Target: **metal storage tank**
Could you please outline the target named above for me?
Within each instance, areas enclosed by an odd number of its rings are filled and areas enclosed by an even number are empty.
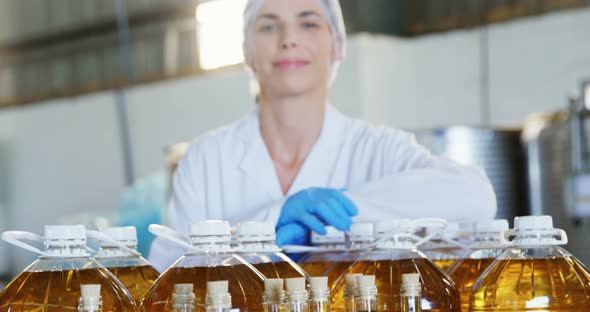
[[[530,196],[530,208],[532,215],[547,214],[553,216],[555,227],[561,228],[567,232],[569,240],[567,249],[586,264],[590,264],[590,250],[586,241],[590,234],[590,112],[587,107],[590,102],[590,96],[570,99],[570,109],[553,113],[531,115],[525,123],[522,138],[526,151],[528,172],[527,177]],[[590,85],[586,85],[586,90],[590,91]]]
[[[458,126],[414,131],[418,142],[428,148],[433,154],[449,158],[463,164],[474,165],[483,169],[488,176],[496,192],[498,209],[497,218],[504,218],[511,220],[516,216],[527,213],[524,158],[520,140],[521,131],[516,129],[498,129],[478,127]]]

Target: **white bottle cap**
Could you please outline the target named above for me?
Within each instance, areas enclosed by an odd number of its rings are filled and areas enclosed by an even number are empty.
[[[82,284],[81,287],[81,297],[84,298],[96,298],[100,297],[101,284]]]
[[[284,283],[283,279],[277,278],[272,278],[270,279],[265,279],[264,282],[265,292],[270,293],[275,293],[279,292],[280,293],[283,289],[283,283]]]
[[[305,278],[287,278],[286,280],[285,278],[286,287],[287,291],[294,291],[301,290],[305,290]]]
[[[135,226],[128,226],[126,227],[113,227],[101,229],[101,232],[108,236],[117,242],[125,246],[133,248],[137,247],[137,234]],[[100,246],[105,247],[120,247],[113,242],[99,240]]]
[[[420,274],[418,273],[409,273],[407,274],[402,274],[402,286],[413,286],[420,285]]]
[[[475,234],[498,234],[508,230],[509,226],[508,221],[504,219],[499,219],[495,220],[491,220],[479,221],[475,224]]]
[[[358,284],[357,282],[357,278],[360,276],[362,276],[362,274],[346,274],[345,277],[345,286],[350,289],[352,289],[357,288]]]
[[[514,220],[514,231],[525,231],[550,230],[554,229],[553,224],[552,217],[546,215],[544,216],[526,216],[516,217]]]
[[[276,237],[275,230],[275,226],[273,222],[267,221],[246,221],[238,224],[237,231],[237,237],[238,241],[243,242],[271,241],[275,241]]]
[[[310,277],[310,290],[314,291],[315,290],[323,290],[328,289],[328,277],[324,276],[320,276],[322,277]]]
[[[215,220],[204,220],[202,221],[198,221],[190,224],[189,233],[192,243],[225,243],[229,244],[231,240],[231,233],[230,226],[229,222],[225,221]]]
[[[355,223],[351,225],[349,233],[349,237],[352,242],[371,242],[375,240],[374,233],[374,225],[371,223]]]
[[[207,294],[210,296],[224,294],[228,293],[228,281],[209,281],[211,282],[207,282]]]
[[[568,240],[565,231],[553,227],[552,216],[544,215],[546,216],[530,216],[516,217],[514,221],[514,230],[505,231],[502,237],[505,242],[506,235],[510,236],[514,234],[515,238],[512,242],[514,246],[557,245],[566,245]]]
[[[380,221],[375,223],[374,228],[376,238],[381,238],[385,235],[391,234],[393,232],[398,233],[411,231],[413,228],[411,221],[408,219],[392,219],[390,220],[386,220]]]
[[[86,229],[84,225],[45,225],[45,231],[44,236],[46,247],[59,247],[82,246],[86,246],[87,240]]]
[[[313,232],[311,234],[311,240],[312,244],[316,245],[321,244],[345,244],[345,233],[331,226],[325,226],[327,234],[323,235]]]
[[[185,283],[187,284],[174,284],[174,294],[179,295],[188,295],[192,293],[193,293],[193,284]]]
[[[402,282],[401,289],[402,295],[409,296],[413,296],[415,297],[420,296],[421,287],[420,278],[420,274],[418,273],[410,273],[408,274],[402,274]]]
[[[361,276],[357,276],[357,285],[359,289],[361,288],[365,288],[374,287],[375,285],[375,275],[359,275]]]

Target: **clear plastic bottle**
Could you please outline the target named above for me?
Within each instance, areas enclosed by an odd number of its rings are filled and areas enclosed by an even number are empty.
[[[469,299],[472,288],[476,281],[489,266],[509,245],[501,240],[504,231],[508,231],[508,221],[503,220],[494,220],[480,221],[475,224],[474,241],[471,247],[472,251],[468,256],[457,261],[448,271],[448,273],[454,281],[461,295],[461,304],[463,312],[469,311]]]
[[[45,229],[44,237],[29,232],[11,231],[2,233],[2,239],[21,248],[40,254],[40,257],[15,278],[0,294],[0,312],[19,311],[25,312],[42,311],[77,311],[81,295],[81,285],[88,284],[100,284],[104,311],[136,311],[137,307],[127,289],[106,269],[92,259],[86,249],[87,235],[92,236],[82,225],[74,226],[55,226],[47,225]],[[25,240],[43,242],[46,250],[41,250],[22,241]]]
[[[377,287],[379,291],[379,311],[401,311],[400,303],[401,275],[408,273],[419,273],[422,281],[422,307],[424,311],[460,312],[460,299],[459,294],[452,280],[416,248],[433,236],[421,238],[415,234],[419,227],[436,223],[441,224],[447,223],[443,220],[437,219],[423,219],[412,221],[405,219],[398,219],[379,222],[375,224],[375,248],[368,252],[363,253],[360,259],[351,266],[347,272],[348,274],[357,273],[368,275],[375,275]],[[339,279],[333,289],[333,306],[344,306],[344,300],[343,296],[345,285],[344,279]]]
[[[400,295],[401,299],[401,312],[421,312],[421,290],[420,275],[417,273],[411,273],[407,274],[402,274],[402,283]]]
[[[583,265],[571,254],[558,245],[567,245],[567,234],[562,230],[554,228],[551,216],[529,216],[514,218],[514,229],[505,232],[503,239],[513,237],[512,243],[513,247],[508,248],[502,255],[495,260],[475,283],[470,300],[470,311],[478,312],[503,311],[517,311],[526,312],[531,311],[560,312],[590,311],[590,274],[587,268]]]
[[[233,308],[243,311],[259,311],[263,294],[263,284],[264,276],[230,247],[231,236],[229,223],[225,221],[200,221],[190,224],[189,238],[160,225],[150,225],[150,231],[157,235],[175,242],[187,248],[187,252],[160,276],[146,294],[141,310],[146,312],[167,311],[171,309],[173,285],[181,283],[192,283],[195,296],[195,311],[205,311],[205,301],[207,293],[207,282],[224,280],[228,282]]]
[[[458,241],[460,237],[460,227],[458,223],[448,223],[448,225],[443,229],[433,226],[426,227],[425,235],[436,234],[433,239],[420,246],[419,250],[423,252],[430,260],[442,270],[446,271],[457,261],[468,255],[471,251],[468,246],[465,245]]]
[[[174,284],[174,292],[172,296],[172,312],[195,312],[195,295],[193,291],[193,284]]]
[[[328,277],[329,285],[332,289],[339,279],[342,279],[350,266],[361,257],[363,253],[365,253],[372,248],[375,240],[374,235],[374,225],[371,223],[353,223],[348,234],[348,240],[349,244],[345,252],[340,254],[340,256],[328,268],[324,274]],[[341,310],[342,307],[333,305],[332,310]]]
[[[206,311],[207,312],[230,312],[232,308],[231,297],[228,291],[228,281],[213,281],[207,283]]]
[[[331,226],[326,226],[327,233],[323,235],[313,232],[311,234],[311,242],[314,248],[310,248],[306,255],[299,259],[298,263],[303,269],[308,274],[313,277],[324,276],[329,269],[336,263],[340,262],[342,254],[346,252],[346,240],[345,233]]]
[[[375,275],[362,275],[357,277],[357,292],[355,296],[355,301],[356,311],[361,312],[374,312],[379,311],[378,296],[378,290],[375,283]]]
[[[309,298],[307,290],[305,288],[305,278],[285,278],[286,288],[285,304],[284,306],[286,312],[310,312],[309,307]]]
[[[262,312],[283,312],[284,310],[283,303],[285,299],[283,288],[283,279],[267,279],[264,281],[265,289],[262,301]]]
[[[362,276],[362,274],[344,274],[345,285],[343,293],[344,309],[345,312],[356,312],[355,299],[356,294],[358,287],[357,280],[358,276]]]
[[[137,250],[137,235],[135,227],[130,226],[128,227],[117,227],[102,229],[101,232],[106,236],[99,240],[100,248],[98,252],[95,256],[95,260],[114,274],[129,291],[136,304],[140,306],[145,294],[159,276],[159,274],[151,265]]]
[[[246,221],[238,224],[236,234],[236,242],[237,240],[236,252],[245,260],[251,264],[263,274],[265,278],[277,278],[306,277],[306,272],[282,252],[280,248],[275,243],[275,227],[272,222],[260,221]]]
[[[311,277],[309,281],[310,285],[310,312],[331,312],[330,303],[330,291],[328,287],[328,277],[322,276],[324,277]]]
[[[101,284],[87,284],[80,286],[81,290],[81,294],[78,307],[78,312],[102,312],[102,299],[100,294]]]

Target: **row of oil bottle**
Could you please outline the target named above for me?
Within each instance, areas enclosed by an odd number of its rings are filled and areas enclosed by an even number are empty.
[[[151,232],[186,248],[186,253],[161,275],[136,251],[137,240],[134,227],[112,228],[101,231],[86,230],[84,226],[46,226],[44,237],[29,232],[9,231],[1,235],[5,241],[38,254],[39,258],[12,281],[0,294],[0,312],[33,311],[148,311],[240,311],[288,312],[457,311],[590,311],[590,271],[560,245],[567,244],[566,232],[553,227],[551,216],[527,216],[514,219],[514,229],[508,229],[507,220],[494,220],[475,223],[472,233],[459,235],[458,230],[441,219],[396,220],[353,224],[348,234],[331,230],[324,236],[312,234],[312,246],[285,246],[285,252],[305,252],[296,265],[275,244],[274,224],[264,222],[246,222],[239,224],[233,236],[228,221],[202,221],[191,224],[187,235],[156,224],[149,227]],[[88,238],[99,240],[100,249],[95,253],[87,245]],[[44,250],[37,248],[25,241],[43,242]],[[283,278],[287,288],[283,293]]]

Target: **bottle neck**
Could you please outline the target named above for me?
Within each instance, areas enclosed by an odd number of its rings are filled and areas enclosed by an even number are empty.
[[[78,257],[82,258],[90,256],[86,249],[85,245],[47,245],[45,252],[48,255],[45,257]]]
[[[192,244],[193,248],[189,253],[215,252],[224,253],[229,252],[233,252],[233,250],[230,245],[230,242],[194,242],[193,240]]]
[[[321,302],[325,301],[325,302],[329,301],[330,295],[330,290],[326,288],[327,289],[313,289],[310,291],[311,295],[311,301],[321,301]]]
[[[416,247],[415,243],[413,238],[408,236],[410,234],[404,233],[394,236],[384,240],[382,238],[378,238],[378,240],[383,240],[383,241],[379,243],[377,247],[381,249],[415,249]]]
[[[294,291],[288,291],[286,294],[285,308],[286,312],[309,312],[309,305],[308,294],[306,290],[296,290]]]
[[[372,247],[373,241],[352,241],[350,246],[349,249],[350,250],[364,250]]]
[[[310,302],[310,312],[331,312],[330,302],[328,299],[322,300],[317,300],[312,298]]]
[[[401,296],[401,311],[404,312],[420,312],[422,311],[421,306],[421,297],[419,296]]]
[[[205,302],[206,306],[206,311],[211,312],[227,312],[231,310],[231,297],[229,293],[224,293],[220,294],[207,295]]]
[[[355,298],[355,303],[356,311],[361,312],[373,312],[378,310],[377,293],[377,289],[374,285],[373,287],[358,288]]]
[[[280,251],[280,249],[273,240],[265,240],[260,241],[240,241],[237,249],[241,252],[275,252]]]
[[[402,285],[400,293],[402,308],[402,312],[417,312],[421,311],[420,302],[421,304],[421,287],[418,283],[417,285]]]
[[[173,311],[176,312],[190,312],[194,311],[195,305],[195,297],[194,293],[186,294],[180,294],[174,293],[172,297],[172,303]]]
[[[81,312],[102,312],[102,301],[101,297],[90,297],[88,298],[80,298],[78,311]]]
[[[126,257],[130,257],[135,256],[134,254],[129,251],[123,249],[118,247],[108,246],[104,246],[106,247],[101,247],[98,252],[95,256],[97,258],[111,258]],[[137,246],[129,246],[127,247],[133,251],[137,252]]]
[[[285,300],[285,296],[283,292],[265,292],[262,299],[263,305],[282,305],[282,304]]]
[[[552,246],[557,245],[562,245],[555,237],[553,234],[541,233],[537,233],[533,232],[529,233],[523,232],[525,233],[518,233],[512,242],[514,246],[539,246],[548,245]]]

